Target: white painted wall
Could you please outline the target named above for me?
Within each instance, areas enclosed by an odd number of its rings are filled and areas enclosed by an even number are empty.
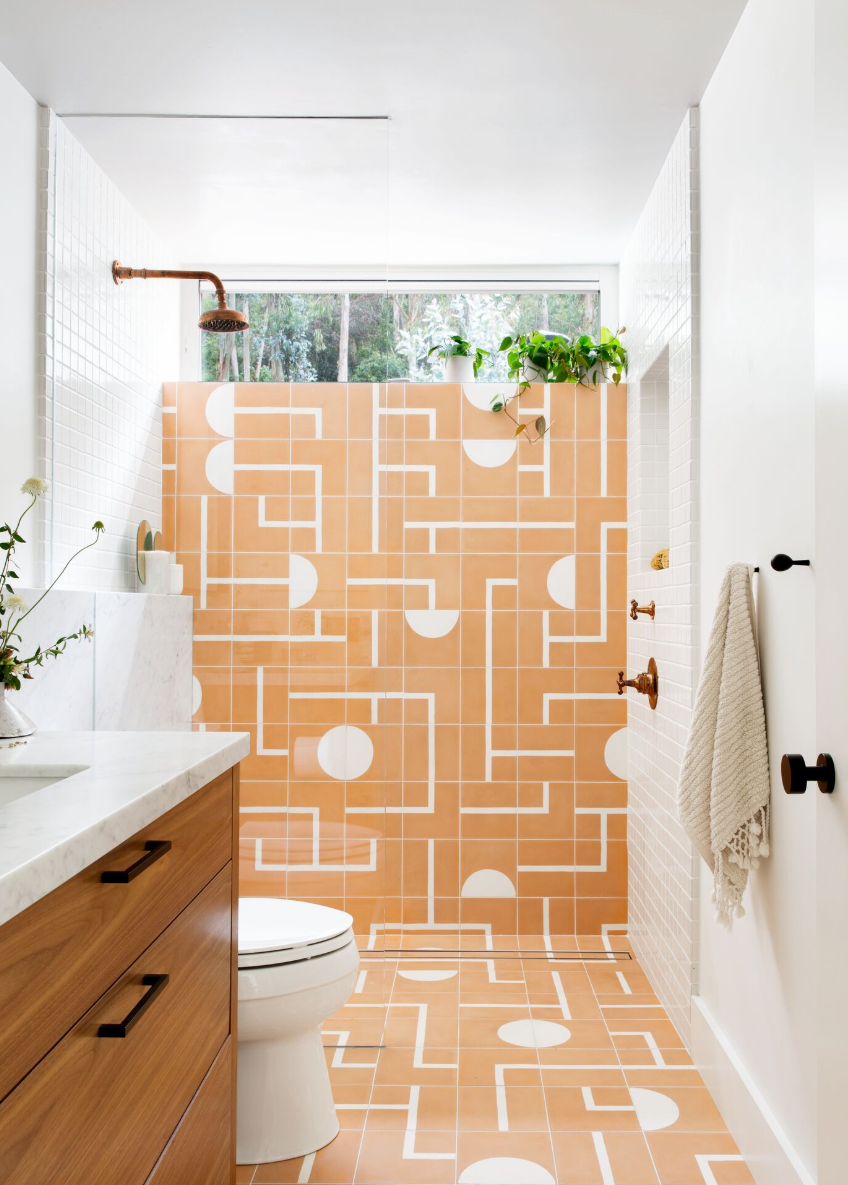
[[[700,1002],[733,1054],[704,1070],[727,1120],[762,1185],[816,1178],[816,1050],[815,793],[787,797],[778,780],[781,753],[796,752],[815,758],[815,574],[806,568],[774,573],[768,559],[777,551],[808,559],[814,549],[814,371],[804,351],[791,343],[813,341],[813,186],[808,152],[791,147],[811,143],[813,120],[813,0],[751,0],[701,102],[701,644],[706,643],[723,568],[733,560],[759,564],[760,638],[772,776],[772,856],[752,878],[744,917],[730,935],[714,923],[710,903],[710,876],[702,865],[700,921]],[[770,1152],[733,1103],[734,1076],[729,1067],[733,1059],[758,1090],[785,1142],[784,1158]]]
[[[0,323],[3,340],[3,377],[0,383],[0,423],[3,431],[4,457],[0,469],[0,522],[10,518],[22,504],[19,489],[22,479],[37,472],[37,320],[38,104],[0,63],[0,158],[4,180],[0,188],[0,259],[3,265],[0,286]],[[25,556],[22,548],[18,568],[24,580],[34,575],[36,550],[33,545]],[[29,538],[35,529],[34,519]]]

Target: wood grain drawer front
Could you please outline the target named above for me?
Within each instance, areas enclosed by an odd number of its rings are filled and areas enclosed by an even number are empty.
[[[0,1106],[0,1182],[9,1185],[141,1185],[145,1181],[189,1105],[206,1072],[228,1036],[230,1020],[232,865],[228,865],[126,972]],[[149,991],[142,977],[167,975],[169,979],[123,1038],[99,1037],[100,1025],[120,1023]]]
[[[147,1185],[231,1185],[231,1113],[233,1074],[232,1061],[235,1055],[235,1042],[230,1037],[213,1064],[148,1180]]]
[[[0,1099],[4,1098],[232,857],[232,770],[192,796],[0,928]],[[101,873],[127,869],[146,855],[145,843],[168,840],[172,846],[126,883],[101,883]]]

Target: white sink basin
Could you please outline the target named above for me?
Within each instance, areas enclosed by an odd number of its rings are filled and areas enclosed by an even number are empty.
[[[16,764],[6,766],[0,765],[0,806],[9,803],[85,770],[90,767],[80,765],[68,766],[52,766],[44,765],[30,766]]]

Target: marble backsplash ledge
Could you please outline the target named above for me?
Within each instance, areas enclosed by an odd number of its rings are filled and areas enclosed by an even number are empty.
[[[55,589],[38,605],[22,625],[22,653],[31,653],[37,645],[50,646],[61,636],[71,634],[85,624],[95,627],[92,641],[71,641],[63,655],[33,669],[33,679],[24,682],[20,692],[9,692],[12,701],[34,721],[40,730],[134,730],[180,731],[191,728],[192,668],[192,599],[187,596],[159,596],[137,593],[80,591]],[[29,604],[35,604],[43,589],[17,589]]]

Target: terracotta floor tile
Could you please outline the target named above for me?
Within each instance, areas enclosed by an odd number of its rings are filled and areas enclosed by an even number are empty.
[[[683,1049],[683,1043],[671,1021],[665,1018],[651,1020],[631,1018],[607,1019],[609,1031],[616,1048],[621,1049],[645,1048],[647,1044],[642,1034],[650,1034],[660,1049]]]
[[[455,1154],[457,1134],[454,1130],[439,1132],[428,1131],[415,1133],[414,1141],[408,1140],[406,1132],[365,1130],[355,1175],[352,1179],[356,1185],[452,1185],[455,1179]],[[427,1159],[417,1159],[410,1155],[410,1151],[429,1154]],[[437,1154],[441,1159],[430,1159]],[[413,1150],[408,1146],[414,1144]]]
[[[645,1139],[640,1133],[613,1132],[599,1133],[579,1132],[553,1132],[552,1136],[557,1168],[557,1182],[561,1185],[602,1185],[611,1179],[618,1185],[657,1185],[658,1180]],[[604,1175],[600,1161],[605,1156],[612,1176]]]
[[[507,1086],[500,1094],[492,1087],[460,1087],[458,1103],[458,1126],[461,1131],[499,1131],[503,1122],[507,1122],[509,1131],[525,1131],[548,1132],[548,1125],[544,1092],[540,1086]]]
[[[410,1122],[411,1108],[414,1104],[413,1088],[408,1085],[376,1085],[372,1093],[365,1126],[369,1129],[384,1130],[405,1130]],[[457,1103],[457,1089],[453,1086],[422,1086],[417,1089],[417,1109],[415,1113],[415,1128],[420,1131],[431,1130],[441,1131],[454,1129],[456,1125]]]
[[[374,1081],[380,1085],[410,1084],[415,1085],[456,1085],[457,1079],[458,1049],[454,1046],[449,1048],[429,1047],[423,1049],[409,1048],[386,1048],[381,1050]]]
[[[539,1050],[539,1058],[542,1080],[545,1088],[594,1086],[623,1087],[627,1084],[614,1049],[596,1050],[574,1049],[567,1047]]]
[[[542,1083],[536,1051],[504,1046],[500,1049],[468,1049],[460,1047],[459,1056],[459,1085],[493,1087],[496,1083],[496,1067],[500,1065],[509,1068],[504,1072],[506,1084],[517,1086],[537,1086]]]
[[[647,1136],[648,1145],[658,1172],[661,1185],[703,1185],[704,1176],[697,1158],[706,1158],[719,1185],[754,1185],[753,1178],[744,1163],[733,1140],[729,1135],[701,1134],[654,1133]]]
[[[546,1087],[545,1092],[551,1131],[637,1131],[641,1128],[629,1090],[622,1086],[607,1086],[573,1087]]]
[[[316,1153],[309,1177],[310,1185],[348,1185],[352,1182],[362,1139],[362,1132],[342,1130],[332,1142]],[[303,1157],[291,1160],[259,1165],[252,1185],[289,1185],[298,1181],[303,1165]]]
[[[651,1130],[644,1122],[644,1114],[656,1113],[657,1117],[672,1120],[662,1124],[662,1131],[726,1133],[727,1129],[719,1111],[706,1088],[687,1086],[675,1086],[655,1084],[653,1088],[633,1087],[634,1099],[643,1118],[643,1128]],[[672,1118],[675,1109],[678,1113],[676,1118]]]
[[[235,1179],[235,1185],[251,1185],[257,1166],[254,1165],[236,1166]]]
[[[554,1177],[555,1167],[550,1136],[547,1132],[460,1132],[458,1136],[457,1157],[457,1180],[462,1183],[465,1173],[465,1179],[471,1181],[479,1179],[470,1167],[481,1161],[494,1159],[501,1160],[531,1162],[531,1166],[540,1166]],[[538,1170],[530,1177],[522,1174],[522,1164],[503,1165],[502,1179],[505,1185],[520,1185],[529,1179],[539,1181]],[[492,1177],[487,1175],[486,1179],[492,1181]]]

